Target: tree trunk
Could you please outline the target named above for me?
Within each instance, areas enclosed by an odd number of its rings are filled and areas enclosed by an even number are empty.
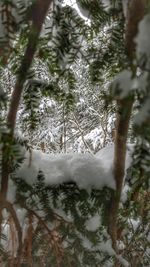
[[[117,240],[118,224],[117,219],[120,200],[123,182],[125,166],[126,150],[126,144],[131,113],[132,112],[133,100],[131,97],[128,97],[123,99],[117,100],[117,107],[116,132],[115,140],[114,159],[114,176],[116,183],[116,190],[112,194],[110,209],[109,215],[108,230],[112,240],[112,245],[117,254],[118,253],[117,244]],[[128,9],[126,23],[125,40],[126,52],[128,56],[132,68],[132,62],[134,58],[135,50],[135,46],[134,39],[138,31],[138,25],[140,21],[143,17],[145,13],[146,5],[146,0],[131,0],[128,4]],[[114,267],[121,266],[117,260]]]
[[[6,159],[7,142],[8,142],[13,138],[14,128],[15,130],[16,118],[18,109],[21,97],[23,90],[24,83],[25,83],[28,71],[32,63],[34,55],[36,51],[38,39],[41,31],[42,27],[44,21],[50,5],[52,2],[52,0],[37,0],[34,5],[32,12],[32,24],[30,32],[28,41],[27,48],[23,57],[19,71],[18,77],[11,98],[10,103],[10,107],[8,112],[7,121],[8,126],[10,130],[10,134],[6,135],[3,137],[4,141],[2,151],[2,175],[1,179],[0,202],[0,226],[1,228],[2,218],[2,211],[5,207],[7,210],[7,199],[6,201],[7,196],[9,176],[9,171],[10,167],[9,164],[10,164]],[[17,220],[16,218],[16,214],[12,214],[12,212],[16,213],[15,212],[12,207],[11,209],[9,209],[10,214]],[[20,263],[16,264],[19,267]],[[1,232],[0,230],[0,234],[1,236]],[[18,229],[20,226],[19,224]]]

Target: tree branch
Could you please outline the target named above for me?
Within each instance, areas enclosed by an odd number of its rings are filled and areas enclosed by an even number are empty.
[[[11,98],[10,103],[10,107],[8,112],[7,121],[8,126],[10,130],[10,135],[13,139],[14,128],[15,130],[16,118],[18,109],[21,97],[23,91],[23,87],[27,77],[28,71],[32,63],[37,46],[39,36],[47,13],[52,0],[37,0],[34,5],[32,13],[32,24],[29,36],[27,47],[24,55],[22,60],[17,79]],[[5,160],[6,154],[5,148],[7,148],[7,136],[4,137],[4,142],[2,150],[2,176],[1,180],[0,201],[0,226],[2,222],[2,211],[4,208],[8,208],[11,213],[18,232],[19,249],[18,254],[21,255],[22,245],[21,247],[22,241],[20,235],[20,227],[18,219],[14,210],[13,211],[13,206],[6,201],[8,188],[9,174],[9,168],[10,170],[9,162]],[[7,207],[3,204],[3,203],[7,203]],[[20,266],[19,262],[17,266]]]
[[[117,218],[122,187],[124,175],[125,166],[126,150],[126,144],[131,113],[132,112],[133,100],[131,97],[128,97],[123,99],[117,100],[117,107],[118,111],[117,116],[117,125],[115,141],[114,158],[114,175],[116,183],[116,190],[112,194],[110,209],[108,227],[108,231],[111,237],[114,250],[118,253],[117,244]],[[140,21],[143,17],[145,13],[146,4],[146,0],[131,0],[128,5],[128,12],[126,25],[125,40],[126,51],[132,66],[132,62],[134,58],[135,46],[134,39],[138,31],[138,25]],[[116,263],[115,266],[121,266]]]
[[[47,13],[50,5],[52,2],[52,0],[37,0],[33,9],[32,14],[32,25],[29,36],[28,43],[20,68],[18,77],[14,90],[12,94],[7,120],[8,126],[10,127],[11,131],[13,131],[15,127],[16,117],[22,92],[23,90],[23,86],[29,69],[32,63],[37,46],[38,39]]]
[[[50,5],[52,2],[52,0],[37,0],[34,6],[32,13],[32,24],[29,36],[27,47],[21,63],[17,80],[11,98],[10,103],[10,107],[8,112],[7,121],[8,126],[11,132],[12,138],[15,127],[17,113],[21,97],[23,90],[23,86],[26,80],[27,75],[30,67],[32,63],[37,46],[38,39],[47,13]],[[1,199],[6,199],[7,192],[8,186],[8,182],[9,168],[8,164],[4,161],[5,155],[5,146],[4,144],[3,153],[3,162],[2,171],[1,192],[1,196],[0,194]]]
[[[16,230],[18,234],[18,244],[17,259],[17,266],[15,267],[19,267],[20,265],[21,258],[22,254],[22,231],[17,215],[15,210],[14,209],[12,204],[7,201],[4,201],[0,202],[0,212],[1,214],[2,210],[6,208],[7,210],[11,215],[13,219],[16,229]]]

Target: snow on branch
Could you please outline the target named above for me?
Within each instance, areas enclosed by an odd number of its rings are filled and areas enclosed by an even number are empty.
[[[27,183],[32,185],[36,181],[39,171],[43,172],[45,179],[45,185],[55,185],[60,184],[71,181],[76,183],[79,186],[77,187],[89,190],[93,188],[98,189],[105,187],[105,186],[110,188],[115,189],[115,181],[113,175],[113,152],[115,146],[111,145],[101,150],[96,155],[71,153],[65,154],[45,154],[40,151],[36,150],[32,150],[31,161],[30,163],[30,153],[26,152],[24,161],[20,168],[17,170],[16,175],[20,178],[24,179]],[[126,168],[129,167],[131,159],[128,153],[127,154]]]
[[[139,31],[137,37],[135,39],[135,43],[136,41],[137,48],[136,50],[138,59],[145,55],[148,62],[149,63],[150,53],[150,14],[146,14],[139,24]],[[149,64],[148,63],[148,65],[149,68]]]

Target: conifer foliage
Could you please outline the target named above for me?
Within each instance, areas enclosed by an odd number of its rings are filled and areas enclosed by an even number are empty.
[[[150,141],[150,95],[149,91],[150,81],[150,14],[149,6],[145,0],[118,1],[86,0],[69,1],[57,0],[1,0],[0,5],[0,179],[1,183],[0,192],[0,257],[2,266],[28,266],[79,267],[106,266],[123,267],[121,266],[149,267],[150,221],[149,215],[150,201],[149,187]],[[71,152],[88,152],[97,160],[98,156],[95,152],[114,141],[114,156],[111,174],[114,179],[116,187],[109,186],[84,188],[75,181],[65,179],[61,182],[51,184],[47,183],[46,169],[38,169],[36,180],[31,181],[24,179],[24,174],[18,171],[24,165],[26,152],[29,156],[25,173],[34,166],[34,148],[46,157],[45,152],[53,154]],[[126,171],[126,142],[130,142],[132,149],[132,161]],[[102,166],[102,171],[106,172],[107,158],[107,154],[105,166]],[[60,160],[57,167],[60,172],[62,167]],[[111,127],[115,133],[112,140]],[[50,174],[55,168],[55,159],[52,168]],[[114,122],[114,113],[117,121]]]

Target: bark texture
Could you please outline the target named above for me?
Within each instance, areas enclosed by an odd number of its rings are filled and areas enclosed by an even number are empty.
[[[135,44],[134,39],[137,34],[138,30],[138,25],[139,23],[142,19],[145,13],[145,11],[147,4],[147,0],[128,0],[128,8],[126,25],[125,40],[126,51],[129,58],[131,60],[133,59],[135,50]]]
[[[126,150],[126,144],[129,126],[133,103],[133,99],[130,97],[118,100],[117,101],[117,107],[118,113],[117,111],[116,128],[115,144],[114,155],[114,175],[116,183],[116,191],[113,192],[111,201],[109,218],[108,227],[108,231],[111,237],[114,250],[118,253],[117,244],[117,233],[119,229],[117,219],[120,200],[123,182],[125,166]],[[134,58],[135,50],[135,46],[134,39],[138,32],[138,25],[140,21],[144,16],[146,7],[146,0],[130,0],[128,4],[128,10],[126,23],[125,40],[126,51],[131,65],[132,67],[132,62]],[[114,267],[119,267],[120,265],[117,260]]]
[[[26,50],[22,60],[14,90],[13,91],[10,102],[10,107],[8,112],[7,121],[8,126],[10,130],[9,136],[3,135],[4,143],[2,150],[2,176],[1,180],[0,201],[0,226],[1,228],[2,216],[2,210],[6,208],[10,213],[14,220],[15,225],[18,232],[19,250],[19,255],[21,256],[22,245],[20,236],[22,235],[21,230],[19,222],[15,211],[10,203],[6,201],[7,197],[9,174],[9,162],[6,161],[7,139],[7,137],[12,140],[15,127],[17,113],[19,106],[20,101],[23,90],[24,83],[25,83],[28,71],[32,63],[37,46],[39,36],[47,13],[52,0],[37,0],[34,5],[32,12],[32,23]],[[16,266],[19,267],[20,265],[20,260]],[[7,62],[7,60],[4,61]],[[1,230],[0,233],[1,235]]]
[[[32,11],[32,23],[31,30],[29,36],[27,47],[21,63],[17,80],[11,98],[9,112],[8,110],[7,122],[9,129],[10,129],[12,138],[13,138],[13,134],[15,127],[17,113],[19,106],[20,101],[23,90],[24,82],[25,84],[27,74],[33,60],[37,45],[39,36],[47,13],[50,5],[52,2],[52,0],[37,0]],[[7,192],[8,186],[9,166],[8,165],[5,161],[5,145],[3,148],[3,159],[2,174],[0,198],[2,199],[6,199]]]

